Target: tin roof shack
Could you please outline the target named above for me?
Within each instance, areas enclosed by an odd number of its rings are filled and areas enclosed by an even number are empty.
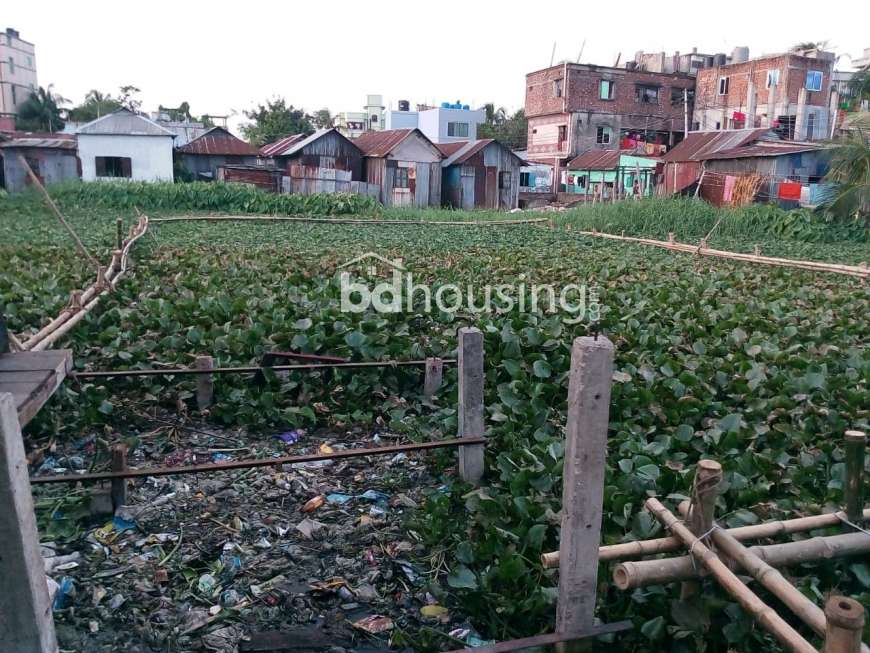
[[[802,54],[792,52],[765,56],[704,69],[698,72],[693,121],[700,130],[759,128],[777,129],[784,139],[808,140],[829,138],[831,131],[831,115],[837,105],[836,93],[830,93],[835,54],[813,50]]]
[[[217,181],[229,183],[239,183],[255,187],[268,192],[276,193],[281,192],[283,175],[281,171],[271,167],[257,165],[227,164],[218,167],[216,173]]]
[[[691,102],[695,80],[693,76],[682,73],[661,73],[586,64],[565,63],[526,74],[525,114],[528,119],[528,158],[533,161],[551,163],[555,166],[554,180],[559,185],[564,164],[583,152],[594,149],[618,150],[624,139],[630,140],[634,148],[640,143],[649,147],[648,155],[657,154],[679,142],[684,133],[684,96]]]
[[[380,189],[373,187],[362,181],[363,169],[363,153],[355,143],[333,128],[321,130],[305,137],[282,139],[288,142],[280,147],[266,146],[277,168],[284,172],[284,192],[307,194],[326,192],[349,192],[367,194],[377,197]]]
[[[443,156],[436,146],[418,129],[404,129],[365,133],[352,141],[362,151],[364,158],[363,165],[365,181],[380,186],[380,201],[386,206],[440,207],[441,201],[441,163]]]
[[[173,146],[174,134],[147,118],[123,108],[84,125],[78,129],[78,144],[83,180],[90,181],[112,179],[125,179],[150,182],[174,180],[173,167]]]
[[[214,127],[205,133],[176,149],[176,155],[182,166],[197,180],[216,180],[218,167],[225,165],[256,165],[262,161],[258,149],[236,137],[223,127]]]
[[[518,207],[519,187],[519,172],[523,161],[507,147],[493,139],[481,139],[470,141],[438,144],[438,148],[446,158],[442,162],[442,202],[444,206],[471,210],[475,208],[509,210]]]
[[[635,198],[651,196],[653,192],[655,172],[659,159],[642,155],[633,150],[627,151],[597,151],[593,150],[580,155],[567,164],[568,182],[566,192],[582,194],[586,200],[626,197]]]
[[[41,182],[46,185],[79,178],[81,174],[81,167],[77,154],[76,136],[67,134],[29,134],[18,134],[8,140],[0,141],[0,157],[2,157],[2,179],[4,187],[10,192],[22,191],[33,183],[21,162],[18,155],[22,155]]]

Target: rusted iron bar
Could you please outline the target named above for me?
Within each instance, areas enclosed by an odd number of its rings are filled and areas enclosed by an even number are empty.
[[[95,482],[126,478],[149,477],[205,473],[262,467],[273,467],[279,465],[351,458],[376,455],[386,455],[414,451],[471,445],[485,444],[487,440],[483,437],[468,437],[418,443],[412,443],[372,448],[341,450],[326,454],[315,454],[256,459],[247,459],[218,463],[173,467],[131,468],[124,471],[101,472],[78,475],[74,474],[52,475],[30,477],[31,484],[65,483],[78,482]]]
[[[337,356],[309,354],[289,351],[271,351],[263,354],[262,361],[262,365],[270,365],[273,359],[290,359],[320,363],[347,363],[351,362],[349,359]]]
[[[552,644],[573,641],[625,631],[632,629],[632,621],[627,620],[608,624],[598,624],[573,634],[559,633],[544,634],[530,637],[505,641],[478,647],[471,647],[455,650],[454,653],[505,653]]]
[[[410,361],[373,361],[342,363],[313,363],[289,365],[259,366],[247,366],[227,367],[208,369],[186,368],[113,370],[103,371],[91,371],[71,372],[69,376],[80,379],[95,378],[158,376],[246,373],[262,372],[267,370],[278,371],[307,370],[333,368],[346,368],[350,369],[416,366],[425,367],[427,360],[412,360]],[[456,364],[456,359],[444,359],[443,364]]]

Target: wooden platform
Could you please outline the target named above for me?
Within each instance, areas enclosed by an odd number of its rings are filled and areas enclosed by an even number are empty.
[[[72,350],[50,350],[35,352],[20,352],[0,354],[0,393],[12,393],[21,427],[28,423],[58,388],[72,367]]]

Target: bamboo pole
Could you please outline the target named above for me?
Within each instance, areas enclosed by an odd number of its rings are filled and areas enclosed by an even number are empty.
[[[689,548],[690,552],[717,580],[724,589],[735,598],[746,611],[787,649],[796,653],[819,653],[816,649],[746,586],[740,580],[725,564],[672,513],[654,497],[646,501],[646,508],[668,529],[681,539],[684,545]]]
[[[844,491],[844,506],[848,521],[854,521],[859,519],[864,505],[864,467],[866,444],[867,438],[864,432],[855,430],[845,431],[846,467],[846,475]]]
[[[841,525],[846,516],[844,512],[837,512],[792,519],[766,522],[759,524],[728,529],[727,532],[740,541],[769,538]],[[603,546],[599,550],[599,560],[603,562],[642,557],[677,551],[684,547],[678,537],[664,537]],[[544,568],[557,568],[559,564],[559,551],[543,553],[541,559]],[[858,520],[850,520],[858,523],[870,520],[870,508],[865,508]]]
[[[863,645],[861,641],[865,618],[865,611],[863,606],[853,599],[841,596],[831,596],[826,604],[825,613],[827,620],[827,628],[823,653],[857,653]]]
[[[692,488],[692,497],[688,512],[687,524],[692,533],[699,537],[703,537],[712,527],[714,523],[714,514],[717,491],[722,479],[722,466],[714,460],[702,459],[698,464]],[[700,586],[696,580],[683,581],[680,594],[681,600],[685,601],[700,593]]]
[[[818,536],[805,540],[769,545],[757,545],[747,549],[772,567],[778,568],[844,557],[870,555],[870,539],[863,533],[848,533],[831,536]],[[622,591],[653,585],[660,585],[699,577],[698,571],[692,563],[691,555],[670,558],[622,562],[614,567],[612,576],[615,585]],[[731,533],[724,529],[716,532]]]

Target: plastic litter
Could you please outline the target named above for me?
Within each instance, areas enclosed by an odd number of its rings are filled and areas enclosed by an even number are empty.
[[[376,634],[391,630],[393,629],[394,625],[393,621],[390,617],[381,615],[372,615],[352,623],[353,627],[371,634]]]
[[[340,505],[347,503],[353,499],[353,496],[346,494],[337,493],[333,493],[326,496],[326,500],[330,503]]]
[[[217,580],[210,574],[204,574],[199,578],[197,586],[200,593],[210,596],[214,590],[217,584]]]
[[[305,431],[301,429],[297,429],[278,434],[274,437],[276,437],[286,444],[295,444],[305,435]]]
[[[61,610],[66,608],[71,603],[75,596],[76,590],[73,579],[67,576],[63,576],[59,581],[53,604],[53,610]]]

